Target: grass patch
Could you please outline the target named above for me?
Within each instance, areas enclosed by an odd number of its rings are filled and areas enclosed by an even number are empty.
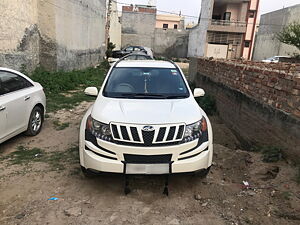
[[[28,165],[29,163],[38,162],[42,162],[47,163],[50,167],[51,170],[64,170],[66,164],[78,164],[79,162],[78,146],[75,146],[71,147],[65,151],[47,152],[38,148],[34,148],[30,149],[26,147],[22,146],[18,146],[16,151],[12,153],[5,157],[0,158],[3,159],[7,159],[10,165],[17,165],[15,164],[24,165]]]
[[[73,93],[68,96],[66,96],[62,94],[52,94],[52,93],[47,95],[47,111],[53,112],[63,108],[66,109],[71,109],[80,104],[81,102],[86,101],[94,101],[95,99],[95,97],[88,96],[84,94],[83,90],[79,90],[79,92],[77,92]]]
[[[78,164],[79,162],[79,158],[78,147],[76,146],[72,146],[74,147],[71,147],[65,151],[59,152],[61,151],[53,152],[49,153],[45,159],[44,162],[48,163],[51,169],[54,170],[64,170],[65,168],[66,163],[73,164]]]
[[[7,157],[6,157],[12,165],[19,164],[27,164],[32,161],[39,161],[40,157],[43,152],[41,149],[37,148],[28,149],[23,146],[18,146],[16,151],[12,153]]]
[[[68,127],[69,127],[70,123],[61,123],[60,121],[56,120],[52,122],[54,123],[53,124],[55,128],[55,129],[59,131],[59,130],[63,130]]]
[[[266,162],[270,163],[271,162],[277,162],[282,159],[282,149],[278,147],[270,146],[265,146],[261,148],[263,155],[263,161]]]
[[[299,164],[296,178],[296,181],[299,185],[300,183],[300,166]]]
[[[263,162],[271,163],[272,162],[276,162],[280,161],[283,157],[282,152],[282,148],[274,146],[262,146],[256,145],[254,144],[249,150],[249,151],[256,152],[261,152],[263,155]]]
[[[286,191],[281,193],[281,197],[286,200],[290,200],[292,196],[291,192]]]
[[[47,111],[50,112],[56,111],[63,108],[69,109],[73,108],[81,102],[84,101],[94,101],[95,99],[84,94],[83,91],[86,87],[91,86],[100,87],[105,77],[104,75],[107,70],[107,64],[103,62],[99,68],[88,68],[84,70],[78,70],[74,71],[66,72],[61,71],[53,72],[46,71],[41,68],[37,68],[30,77],[33,80],[40,83],[44,88],[45,93],[47,97]],[[77,90],[74,92],[69,92],[72,90]]]
[[[211,95],[207,94],[205,94],[205,96],[197,98],[196,99],[196,100],[199,105],[207,114],[208,115],[213,115],[217,114],[217,106],[215,97]],[[189,83],[190,88],[192,91],[193,92],[196,87],[196,84],[194,83]]]
[[[217,113],[217,110],[216,101],[214,97],[210,95],[205,95],[205,96],[198,98],[196,98],[196,100],[200,107],[209,115],[213,115]]]

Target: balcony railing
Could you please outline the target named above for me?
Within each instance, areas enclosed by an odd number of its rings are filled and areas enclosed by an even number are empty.
[[[247,27],[247,26],[246,22],[238,21],[220,20],[212,20],[211,23],[208,28],[209,31],[223,32],[236,33],[246,33]]]
[[[246,25],[246,22],[238,21],[220,20],[214,20],[214,18],[211,22],[211,25],[227,26],[245,27],[246,27],[247,23]]]

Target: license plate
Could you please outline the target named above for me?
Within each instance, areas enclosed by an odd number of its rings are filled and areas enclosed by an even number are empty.
[[[126,169],[125,173],[128,174],[168,174],[170,170],[170,164],[126,164]]]

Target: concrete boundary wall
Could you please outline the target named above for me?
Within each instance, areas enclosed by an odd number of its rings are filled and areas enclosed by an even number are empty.
[[[180,29],[169,29],[155,28],[156,22],[156,9],[138,7],[138,11],[134,11],[132,7],[125,7],[124,5],[121,18],[122,22],[122,48],[126,47],[130,45],[138,45],[151,48],[153,50],[154,56],[162,56],[170,58],[174,57],[179,58],[186,58],[187,56],[188,47],[189,31]]]
[[[300,154],[300,117],[297,112],[300,108],[300,98],[299,94],[300,86],[299,65],[290,65],[280,72],[279,70],[263,68],[259,69],[257,64],[250,63],[218,61],[203,59],[199,59],[193,58],[191,61],[189,78],[191,82],[196,86],[205,89],[206,93],[215,97],[216,99],[218,111],[225,124],[233,130],[244,146],[248,148],[254,145],[263,145],[281,147],[286,155],[292,158],[299,158]],[[266,75],[270,80],[275,78],[275,73],[278,75],[277,79],[283,79],[282,75],[290,76],[288,82],[281,82],[281,90],[278,90],[279,86],[269,84],[270,88],[264,88],[264,86],[256,87],[257,83],[261,83],[266,78],[260,75]],[[265,99],[267,95],[273,102]],[[280,96],[277,91],[285,93]],[[269,74],[261,71],[274,72]],[[255,79],[248,82],[251,78],[256,77]],[[286,101],[285,107],[281,104]],[[290,108],[284,109],[288,104]],[[276,67],[274,64],[269,67]],[[252,86],[257,88],[252,90]]]
[[[173,57],[180,58],[186,58],[187,56],[188,47],[189,31],[185,30],[169,29],[163,29],[157,28],[155,29],[154,38],[153,51],[156,56],[163,56],[171,58]]]
[[[0,4],[3,11],[0,23],[0,66],[7,67],[18,70],[22,68],[29,72],[40,66],[50,70],[64,70],[81,69],[98,64],[105,54],[105,32],[106,10],[106,0],[83,0],[79,1],[73,0],[50,0],[46,1],[36,0],[7,0]]]

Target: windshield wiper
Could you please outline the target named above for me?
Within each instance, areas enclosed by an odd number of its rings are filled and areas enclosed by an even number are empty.
[[[168,95],[170,96],[166,96],[166,99],[173,99],[186,98],[190,96],[186,95]]]
[[[123,97],[139,98],[153,98],[164,99],[168,97],[169,96],[159,94],[143,93],[124,93],[120,95]]]

